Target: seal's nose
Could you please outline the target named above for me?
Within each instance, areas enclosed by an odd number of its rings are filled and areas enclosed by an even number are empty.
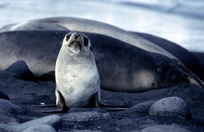
[[[77,39],[80,35],[77,33],[74,34],[75,39]]]

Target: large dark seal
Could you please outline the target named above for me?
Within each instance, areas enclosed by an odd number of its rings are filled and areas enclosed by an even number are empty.
[[[62,45],[59,53],[57,58],[55,70],[56,84],[56,92],[55,90],[56,98],[56,103],[57,107],[62,108],[62,111],[66,111],[70,108],[82,107],[86,107],[90,106],[97,105],[100,100],[100,80],[98,71],[96,65],[94,56],[92,51],[91,44],[89,38],[82,33],[72,32],[71,32],[64,37]]]
[[[6,26],[2,28],[1,28],[0,32],[10,31],[31,30],[67,30],[85,32],[95,33],[105,35],[119,40],[124,42],[138,47],[139,48],[152,52],[158,53],[164,55],[165,55],[171,58],[176,58],[162,48],[147,40],[132,33],[126,31],[117,27],[97,21],[79,18],[69,17],[53,17],[51,18],[47,18],[32,20],[26,21],[18,24],[14,24]]]
[[[181,69],[176,61],[160,54],[149,52],[141,49],[135,46],[127,44],[119,40],[106,36],[97,34],[89,33],[85,33],[89,38],[91,40],[97,65],[99,72],[101,80],[101,87],[105,89],[119,91],[134,92],[139,91],[143,91],[153,89],[163,88],[178,84],[179,82],[184,81],[191,83],[186,76],[189,74]],[[1,58],[1,64],[1,68],[5,68],[14,62],[18,60],[24,60],[32,71],[37,74],[54,70],[55,64],[56,59],[60,49],[60,44],[67,33],[67,31],[19,31],[15,32],[8,32],[0,34],[0,43],[2,48],[0,49]],[[3,49],[7,49],[6,53]]]
[[[103,23],[95,21],[84,19],[68,17],[55,17],[53,18],[48,18],[32,20],[17,24],[10,25],[6,26],[1,29],[1,32],[9,31],[24,30],[72,30],[99,34],[108,36],[119,40],[128,44],[133,45],[144,50],[151,52],[160,54],[169,58],[175,61],[182,69],[184,71],[188,74],[188,78],[189,82],[196,85],[200,87],[203,87],[203,82],[193,73],[178,59],[174,56],[162,48],[151,42],[139,36],[116,27]]]

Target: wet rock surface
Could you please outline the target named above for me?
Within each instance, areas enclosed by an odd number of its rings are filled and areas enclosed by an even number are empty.
[[[52,126],[43,124],[44,125],[41,125],[30,127],[27,129],[22,132],[56,132],[56,131]]]
[[[0,90],[8,96],[10,100],[0,99],[0,131],[6,132],[9,131],[54,131],[100,131],[139,131],[146,132],[150,130],[155,131],[173,131],[175,132],[180,131],[184,132],[193,131],[199,132],[204,131],[204,90],[194,86],[182,83],[174,87],[167,88],[147,91],[145,92],[133,93],[129,93],[109,91],[102,90],[102,98],[101,103],[113,106],[125,106],[130,108],[124,111],[108,111],[104,108],[73,108],[67,113],[48,114],[41,112],[47,109],[41,107],[41,104],[55,104],[55,96],[54,92],[56,83],[48,81],[42,82],[44,81],[27,81],[16,78],[10,73],[6,71],[0,71]],[[163,115],[161,116],[159,113],[170,109],[173,114]],[[192,119],[188,118],[190,113],[192,115]],[[151,114],[153,110],[155,114]]]
[[[152,104],[149,110],[149,114],[152,115],[169,116],[173,115],[180,116],[187,119],[192,119],[192,117],[190,109],[188,107],[187,103],[182,99],[178,97],[166,97],[168,98],[164,98],[159,100]]]

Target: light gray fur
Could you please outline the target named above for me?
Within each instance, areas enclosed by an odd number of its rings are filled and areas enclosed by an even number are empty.
[[[100,80],[98,71],[96,65],[93,53],[90,48],[91,48],[91,44],[89,40],[88,41],[88,45],[85,45],[84,41],[84,37],[88,38],[88,37],[81,33],[74,32],[70,34],[67,34],[64,38],[56,63],[55,73],[56,75],[56,94],[57,98],[56,103],[57,106],[60,105],[61,101],[59,96],[61,95],[57,92],[61,93],[68,108],[77,107],[85,107],[90,104],[89,103],[90,100],[94,95],[98,95],[98,97],[96,96],[96,100],[100,102]],[[71,35],[69,39],[70,40],[66,40],[68,35]]]

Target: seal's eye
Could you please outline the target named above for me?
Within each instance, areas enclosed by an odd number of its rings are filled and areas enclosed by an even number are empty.
[[[87,46],[89,41],[88,38],[84,37],[84,45]]]
[[[69,33],[66,37],[66,41],[68,41],[71,36]]]

